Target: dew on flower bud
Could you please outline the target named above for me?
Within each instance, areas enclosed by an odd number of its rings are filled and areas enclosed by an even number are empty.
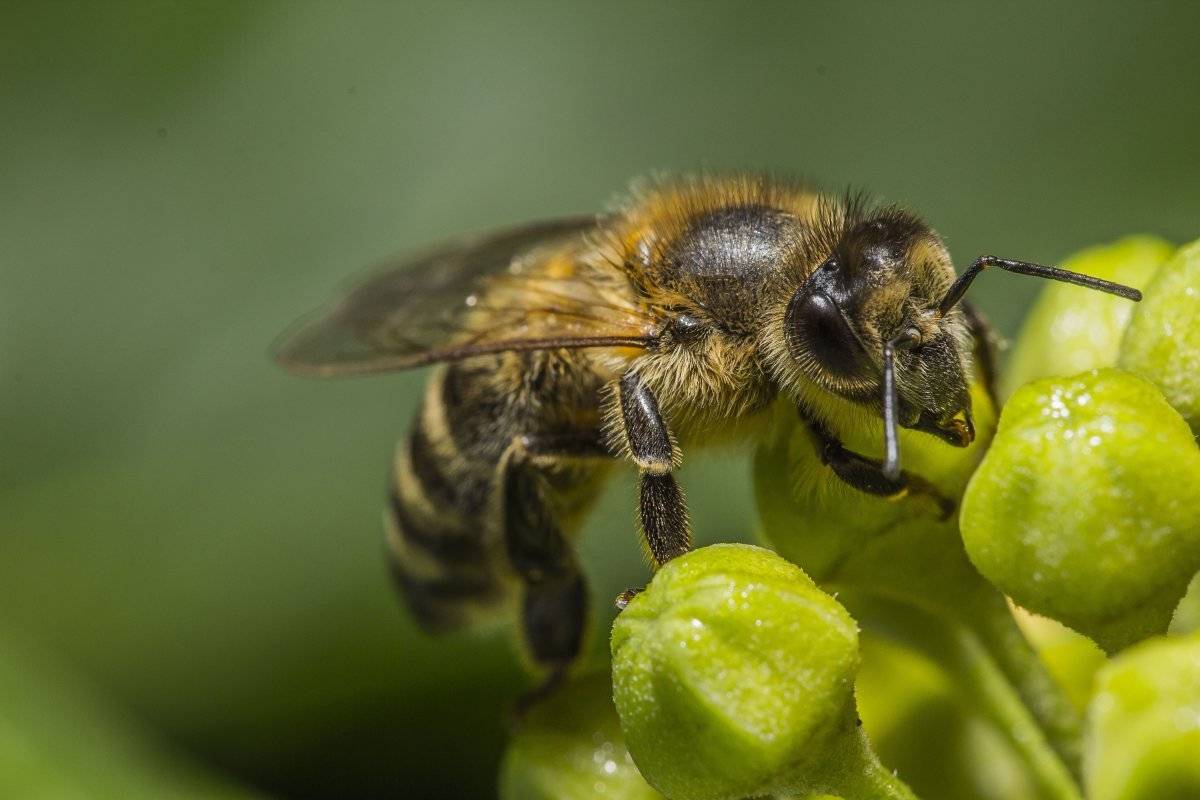
[[[1150,382],[1117,370],[1100,370],[1071,378],[1036,381],[1017,392],[1005,408],[995,440],[969,485],[962,507],[961,529],[968,554],[980,572],[1020,605],[1063,622],[1088,635],[1110,652],[1165,629],[1175,606],[1200,565],[1200,453],[1186,424]],[[1162,480],[1168,468],[1173,479]]]
[[[850,615],[799,569],[770,552],[745,545],[713,545],[676,558],[662,567],[644,592],[635,597],[614,624],[612,639],[614,698],[631,755],[648,782],[669,798],[728,800],[765,794],[820,768],[826,753],[846,736],[854,716],[853,681],[858,665],[857,627]]]

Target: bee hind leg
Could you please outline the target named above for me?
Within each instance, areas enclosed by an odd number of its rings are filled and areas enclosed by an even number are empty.
[[[566,678],[572,665],[578,658],[586,632],[588,612],[587,589],[581,574],[577,574],[526,587],[522,603],[521,625],[524,642],[535,662],[545,670],[541,680],[517,699],[513,710],[516,720],[520,720],[531,708],[554,693]]]
[[[941,519],[948,519],[953,515],[957,503],[944,495],[928,481],[917,475],[903,470],[897,478],[889,478],[884,474],[881,461],[867,457],[846,449],[840,441],[820,423],[801,411],[801,415],[817,443],[822,463],[829,467],[839,479],[862,492],[889,499],[899,499],[906,496],[924,497],[933,502]]]

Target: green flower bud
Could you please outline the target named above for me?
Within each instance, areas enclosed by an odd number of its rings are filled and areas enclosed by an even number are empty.
[[[1085,756],[1085,776],[1090,800],[1182,800],[1200,797],[1200,633],[1186,637],[1158,639],[1141,644],[1118,657],[1101,671],[1091,708],[1089,740]]]
[[[1004,374],[1004,395],[1008,395],[1025,383],[1044,377],[1073,375],[1093,369],[1114,366],[1117,361],[1121,338],[1136,305],[1127,300],[1073,285],[1051,282],[1046,285],[1025,320]],[[1158,238],[1147,236],[1130,236],[1113,243],[1084,250],[1061,263],[1066,269],[1139,288],[1147,287],[1158,269],[1174,252],[1174,246]]]
[[[615,622],[612,637],[614,698],[631,754],[648,782],[668,797],[679,800],[731,800],[774,793],[830,791],[849,797],[859,796],[864,773],[890,789],[873,788],[879,797],[907,796],[864,748],[854,721],[853,681],[859,662],[857,625],[841,605],[817,588],[801,570],[768,551],[746,545],[716,545],[691,552],[664,565],[644,592],[634,597]]]
[[[787,559],[800,566],[819,583],[831,579],[871,541],[916,521],[924,526],[943,525],[954,533],[953,522],[942,520],[942,509],[927,495],[916,491],[900,499],[872,496],[850,486],[822,462],[820,449],[793,406],[780,404],[768,438],[756,451],[753,460],[755,494],[763,539]],[[977,436],[971,446],[959,449],[925,433],[904,429],[899,432],[904,469],[930,482],[942,496],[954,500],[962,495],[968,480],[986,451],[997,417],[984,386],[977,381],[970,386]],[[837,430],[848,450],[875,458],[882,458],[882,421]],[[853,406],[832,405],[830,410],[853,419]],[[923,585],[913,587],[916,595],[926,591]]]
[[[1188,422],[1194,432],[1200,435],[1200,240],[1181,249],[1158,273],[1133,315],[1122,342],[1119,363],[1122,368],[1136,373],[1155,383],[1162,391],[1168,401]]]
[[[530,710],[509,746],[501,770],[499,795],[504,800],[593,800],[600,797],[609,800],[661,800],[662,796],[651,788],[641,776],[626,749],[612,700],[608,673],[595,673],[573,681]]]
[[[1200,454],[1189,428],[1152,384],[1133,375],[1109,369],[1069,378],[1039,380],[1020,389],[1005,407],[995,441],[969,484],[962,506],[961,529],[968,555],[981,573],[1025,608],[1053,617],[1086,634],[1110,652],[1146,636],[1166,630],[1173,609],[1200,564]]]

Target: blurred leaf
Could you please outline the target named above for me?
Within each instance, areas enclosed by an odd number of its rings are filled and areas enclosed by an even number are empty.
[[[189,798],[212,800],[254,797],[253,793],[202,772],[154,742],[150,734],[112,706],[96,698],[85,685],[58,666],[34,654],[10,634],[0,638],[0,796],[33,800],[60,798],[86,798],[90,800],[182,800]]]

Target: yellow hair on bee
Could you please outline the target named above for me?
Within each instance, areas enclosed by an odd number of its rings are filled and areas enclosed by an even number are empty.
[[[882,451],[881,382],[884,344],[901,334],[920,343],[896,358],[897,405],[907,426],[991,407],[971,380],[971,331],[960,308],[935,313],[955,274],[944,246],[930,227],[902,209],[870,207],[861,195],[827,195],[802,182],[752,172],[642,181],[607,215],[548,221],[453,242],[376,274],[284,346],[281,359],[309,375],[363,374],[437,363],[410,434],[397,450],[389,489],[388,534],[393,572],[417,619],[430,631],[464,624],[482,610],[501,608],[520,615],[531,659],[559,676],[581,649],[587,611],[582,572],[570,547],[580,522],[614,465],[623,462],[639,470],[639,518],[647,560],[656,565],[691,547],[686,503],[672,472],[695,446],[786,444],[798,501],[822,509],[853,506],[874,497],[901,498],[906,485],[870,471]],[[900,435],[908,479],[928,489],[947,442],[906,428]]]

